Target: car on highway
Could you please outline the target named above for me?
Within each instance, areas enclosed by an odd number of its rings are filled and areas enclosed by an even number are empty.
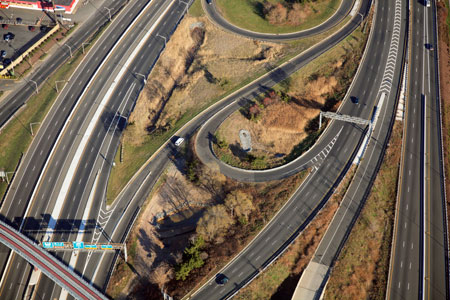
[[[431,7],[431,0],[425,0],[426,2],[426,7]]]
[[[215,280],[218,285],[222,286],[226,284],[229,280],[229,278],[224,274],[220,273],[216,275],[216,280]]]
[[[435,50],[434,49],[434,48],[433,44],[427,43],[425,43],[425,48],[431,51]]]
[[[359,101],[358,97],[354,96],[350,96],[350,100],[351,98],[352,103],[357,104],[359,103]]]
[[[178,147],[184,142],[184,138],[181,137],[177,139],[174,144],[176,144],[174,145]]]
[[[3,58],[5,58],[7,54],[8,53],[4,50],[1,50],[0,52],[0,56]]]

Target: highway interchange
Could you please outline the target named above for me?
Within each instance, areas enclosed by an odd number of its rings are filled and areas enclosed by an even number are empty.
[[[136,175],[109,210],[104,206],[105,188],[124,121],[129,114],[149,72],[164,47],[164,37],[168,38],[185,12],[187,4],[181,1],[162,1],[152,0],[147,14],[142,14],[119,43],[121,34],[143,9],[147,2],[131,1],[117,18],[91,50],[60,95],[50,112],[25,156],[6,198],[1,212],[5,219],[34,239],[114,241],[123,241],[146,196],[169,160],[168,156],[175,150],[169,142]],[[211,158],[208,133],[213,132],[228,114],[241,106],[243,98],[249,98],[282,80],[347,36],[358,26],[370,8],[370,1],[363,1],[358,13],[350,22],[331,37],[247,86],[211,108],[182,129],[177,135],[190,137],[203,123],[211,125],[202,127],[196,141],[201,159],[210,166],[219,168],[227,176],[246,181],[262,181],[283,178],[309,167],[313,167],[313,171],[284,207],[243,253],[222,271],[230,278],[230,283],[221,288],[211,281],[195,295],[195,299],[221,299],[233,294],[266,267],[300,233],[323,206],[349,167],[364,136],[364,128],[338,121],[332,122],[319,141],[307,154],[283,168],[264,172],[251,172],[233,169]],[[339,112],[369,119],[380,96],[380,88],[388,94],[388,100],[382,108],[381,119],[374,131],[377,142],[371,142],[365,153],[371,153],[371,159],[364,160],[358,170],[363,170],[359,178],[365,184],[354,187],[354,194],[362,204],[373,182],[388,140],[400,84],[404,53],[407,2],[403,2],[401,39],[397,50],[397,60],[390,79],[393,89],[383,90],[384,70],[392,48],[390,44],[396,9],[394,1],[387,4],[378,1],[375,24],[366,55],[371,58],[363,61],[353,84],[347,96],[354,95],[361,99],[359,106],[345,100]],[[428,275],[425,290],[434,296],[435,291],[445,292],[448,299],[448,261],[443,261],[442,251],[447,248],[442,211],[442,165],[439,156],[439,147],[430,147],[430,151],[438,151],[429,162],[429,176],[437,176],[438,180],[429,180],[435,187],[426,189],[441,201],[429,202],[428,221],[434,220],[428,252],[433,251],[432,273]],[[116,255],[86,254],[79,253],[77,257],[67,254],[60,258],[101,290],[105,289]],[[6,269],[1,279],[0,297],[7,299],[22,298],[31,269],[27,262],[2,247],[0,260]],[[46,277],[42,277],[35,290],[36,299],[66,297],[59,287]],[[431,89],[428,96],[436,101],[430,103],[429,118],[433,125],[428,125],[432,146],[440,141],[437,120],[432,118],[438,116],[436,89]],[[335,247],[327,254],[328,264],[332,265],[348,233],[342,229],[343,236],[332,243]],[[147,42],[132,61],[127,58],[142,38]],[[351,225],[361,206],[354,204],[356,208],[347,219]],[[425,48],[422,39],[412,53],[423,53]],[[431,278],[441,278],[437,288],[429,289]],[[400,299],[407,293],[421,294],[419,290],[408,292],[395,290]],[[80,234],[81,220],[88,220],[85,234]],[[434,25],[435,16],[431,12],[428,21],[430,28]],[[436,74],[432,54],[430,74]],[[8,272],[12,265],[24,272]],[[415,3],[421,11],[425,11],[425,5]],[[327,26],[333,27],[337,20],[331,19]],[[95,226],[96,222],[102,223],[103,231]],[[99,118],[100,122],[88,122],[93,118]],[[437,85],[433,78],[428,87]],[[349,6],[341,5],[341,9],[349,10]]]

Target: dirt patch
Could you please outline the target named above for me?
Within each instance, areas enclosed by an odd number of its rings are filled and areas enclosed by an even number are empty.
[[[450,30],[448,24],[449,14],[445,2],[437,2],[438,14],[439,45],[438,46],[439,55],[440,87],[441,107],[443,128],[442,130],[443,136],[445,171],[446,176],[448,177],[450,173],[450,53],[449,48],[450,44],[449,39]],[[447,216],[450,214],[450,184],[449,180],[446,180]]]
[[[208,100],[223,91],[225,87],[236,84],[246,76],[249,69],[263,68],[264,64],[280,56],[280,51],[284,46],[276,44],[254,42],[225,32],[215,27],[204,17],[197,18],[186,16],[180,24],[168,43],[164,53],[158,61],[151,73],[149,81],[138,100],[134,111],[130,117],[130,121],[133,125],[131,135],[125,134],[128,143],[141,144],[144,138],[149,132],[167,130],[187,111],[206,105]]]
[[[305,129],[311,120],[317,117],[325,101],[323,95],[333,92],[334,88],[338,84],[334,77],[327,78],[321,78],[309,83],[307,89],[310,93],[310,97],[308,101],[301,99],[287,103],[279,101],[263,110],[260,116],[257,120],[250,120],[241,113],[237,111],[229,117],[220,127],[218,131],[218,135],[226,140],[228,144],[240,145],[238,130],[245,129],[251,132],[253,150],[252,154],[257,156],[268,155],[284,155],[291,152],[294,146],[307,136]],[[300,84],[294,81],[293,85]]]
[[[324,299],[385,299],[385,295],[389,268],[389,264],[397,189],[398,175],[401,153],[403,123],[399,122],[394,125],[391,138],[382,165],[374,183],[371,193],[334,267],[327,285]]]

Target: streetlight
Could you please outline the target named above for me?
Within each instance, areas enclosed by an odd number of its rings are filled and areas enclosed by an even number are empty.
[[[104,7],[108,12],[109,17],[109,21],[111,21],[111,13],[110,10],[112,10],[107,7]]]
[[[82,48],[83,54],[85,54],[85,50],[84,46],[87,45],[91,44],[89,43],[82,43]]]
[[[162,36],[159,34],[157,34],[157,37],[162,37],[160,38],[164,39],[164,45],[166,48],[166,41],[167,43],[166,37]]]
[[[34,83],[37,95],[39,91],[38,89],[38,86],[36,82],[37,81],[32,80],[28,80],[33,83]]]
[[[72,53],[71,48],[69,45],[65,44],[63,45],[69,48],[70,57],[72,57]]]
[[[144,84],[148,83],[147,82],[146,76],[144,76],[144,75],[139,73],[135,73],[136,76],[138,76],[138,75],[143,77]]]

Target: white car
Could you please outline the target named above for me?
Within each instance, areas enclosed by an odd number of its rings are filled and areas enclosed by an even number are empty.
[[[426,7],[431,7],[431,0],[426,0]]]
[[[182,137],[178,138],[175,142],[175,146],[179,147],[184,141],[184,138],[180,138]]]

